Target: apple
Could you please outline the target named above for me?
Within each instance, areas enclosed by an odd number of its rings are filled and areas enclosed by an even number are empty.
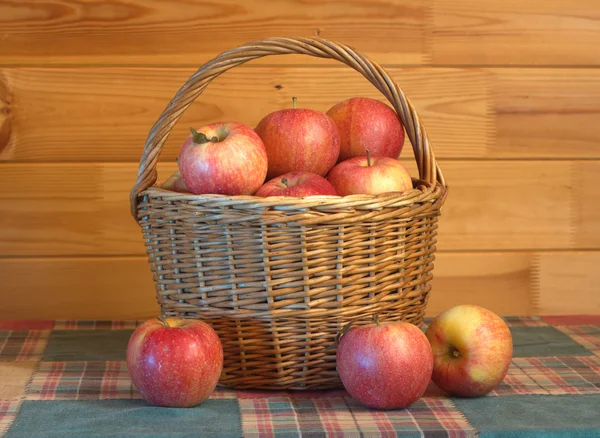
[[[355,194],[370,194],[375,195],[390,192],[405,192],[413,188],[411,177],[402,164],[398,160],[387,157],[371,157],[368,149],[367,155],[348,159],[339,163],[331,170],[327,176],[327,180],[333,185],[338,195],[343,196]]]
[[[408,407],[423,395],[431,379],[433,360],[431,346],[421,329],[411,323],[401,322],[380,323],[376,321],[375,325],[353,327],[341,336],[336,355],[337,367],[342,383],[350,395],[366,406],[379,409],[402,409]]]
[[[296,108],[296,99],[293,97],[293,108],[276,111],[264,117],[256,126],[255,130],[262,140],[267,151],[268,159],[268,168],[267,179],[271,179],[277,176],[294,171],[301,171],[315,173],[324,177],[337,161],[340,150],[340,139],[338,130],[334,121],[324,113],[316,110]]]
[[[372,156],[384,156],[392,158],[399,158],[404,142],[404,131],[403,126],[395,111],[386,104],[374,99],[363,97],[355,97],[341,102],[330,108],[326,113],[336,122],[340,135],[340,153],[338,161],[343,161],[347,159],[365,154],[365,149],[369,148]]]
[[[475,397],[485,395],[497,387],[505,377],[512,359],[513,347],[511,332],[503,319],[491,311],[477,305],[463,304],[454,307],[438,315],[427,329],[426,335],[431,344],[434,357],[433,382],[441,389],[453,395],[465,397]]]
[[[127,348],[127,363],[132,382],[145,400],[153,405],[167,407],[191,407],[200,404],[212,394],[220,377],[223,366],[223,351],[221,342],[216,332],[204,321],[161,317],[160,318],[146,321],[135,330],[129,340]]]
[[[161,186],[164,189],[173,191],[177,192],[190,193],[181,175],[180,171],[177,171],[171,175]]]
[[[191,193],[198,194],[251,195],[264,183],[268,166],[267,154],[263,143],[259,136],[248,126],[237,122],[217,122],[203,127],[197,130],[191,129],[192,133],[183,144],[179,156],[178,165],[185,184]]]
[[[333,186],[322,176],[308,172],[290,172],[274,178],[265,183],[254,195],[264,197],[277,196],[308,197],[306,196],[325,195],[336,196],[337,194]]]

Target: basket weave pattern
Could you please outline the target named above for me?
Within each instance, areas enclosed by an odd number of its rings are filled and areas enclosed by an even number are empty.
[[[374,314],[384,321],[400,320],[420,324],[424,316],[432,275],[438,217],[447,193],[447,187],[415,110],[383,69],[347,46],[316,38],[273,38],[241,46],[220,55],[200,68],[176,94],[150,132],[140,164],[138,179],[131,192],[132,213],[141,225],[155,282],[157,298],[164,315],[203,319],[210,323],[220,336],[224,350],[224,367],[220,384],[237,388],[284,389],[320,389],[341,387],[335,367],[335,336],[350,320],[358,324],[369,322]],[[269,55],[294,53],[336,59],[359,71],[390,101],[403,123],[414,150],[419,173],[412,190],[404,194],[360,195],[332,198],[260,198],[252,196],[191,195],[156,188],[156,166],[161,148],[178,119],[213,79],[227,70],[250,60]]]

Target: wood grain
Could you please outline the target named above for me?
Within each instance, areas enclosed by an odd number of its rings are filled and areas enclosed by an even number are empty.
[[[0,307],[0,319],[76,319],[143,319],[156,316],[159,308],[155,303],[154,290],[150,268],[145,257],[107,257],[99,258],[0,259],[0,278],[5,279],[0,292],[0,298],[5,305]],[[527,314],[532,310],[529,285],[532,273],[529,263],[533,255],[520,253],[439,253],[436,257],[433,286],[427,310],[429,315],[434,315],[456,304],[466,302],[480,304],[504,315]]]
[[[149,130],[179,88],[195,70],[189,69],[160,69],[87,68],[83,69],[4,69],[4,87],[12,94],[11,113],[11,132],[4,140],[5,148],[0,147],[0,161],[138,161]],[[198,127],[214,121],[234,120],[254,126],[271,111],[290,107],[292,95],[298,97],[299,106],[325,111],[338,102],[353,96],[366,96],[384,100],[381,94],[358,73],[348,68],[262,68],[236,68],[214,81],[182,117],[167,143],[162,157],[167,160],[174,159],[191,126]],[[484,72],[447,69],[393,69],[389,71],[415,104],[428,129],[439,156],[483,157],[493,139],[492,118],[490,112],[490,74]]]
[[[283,0],[266,3],[260,0],[188,0],[176,2],[165,0],[116,0],[108,2],[100,0],[81,1],[63,0],[48,2],[33,0],[9,0],[1,3],[2,31],[0,38],[0,63],[6,65],[82,65],[87,64],[120,65],[177,65],[198,66],[219,53],[244,43],[267,37],[300,36],[319,36],[349,44],[383,62],[419,64],[425,59],[424,37],[428,0],[351,0],[322,2],[317,0]],[[291,62],[312,63],[315,58],[285,56],[268,62]]]
[[[600,117],[600,71],[596,69],[544,69],[505,68],[493,70],[494,101],[495,141],[489,156],[507,158],[520,158],[525,159],[551,157],[578,158],[600,158],[600,124],[596,122]]]
[[[108,166],[97,164],[74,165],[70,164],[49,165],[45,164],[3,166],[0,172],[0,255],[54,255],[77,254],[87,255],[108,254],[144,254],[140,231],[132,218],[127,216],[127,194],[135,178],[136,166],[115,164]]]
[[[566,313],[579,314],[600,314],[600,272],[597,268],[600,264],[600,252],[563,252],[559,253],[549,253],[540,255],[540,314],[562,314]]]
[[[463,249],[468,250],[548,249],[571,248],[576,246],[572,235],[573,170],[569,161],[451,161],[442,163],[442,169],[450,187],[450,192],[442,214],[439,233],[439,248],[445,250]],[[582,223],[587,223],[588,217],[582,217]]]
[[[565,159],[600,158],[600,124],[594,122],[600,113],[600,69],[502,69],[390,68],[390,73],[415,105],[428,130],[431,142],[439,158]],[[0,161],[54,162],[67,161],[137,161],[149,130],[178,89],[192,73],[194,69],[83,68],[69,69],[3,69],[0,74]],[[359,95],[382,99],[381,95],[356,72],[345,68],[309,68],[262,67],[235,69],[216,79],[182,117],[167,143],[162,158],[173,160],[190,127],[225,119],[236,120],[254,126],[268,112],[288,107],[292,96],[298,96],[300,105],[324,111],[343,99]]]
[[[575,179],[575,187],[573,203],[573,227],[577,246],[581,248],[600,248],[600,163],[596,161],[587,161],[573,164]]]
[[[23,259],[0,259],[0,277],[3,283],[0,293],[0,298],[3,304],[0,309],[0,319],[144,319],[157,315],[158,309],[154,296],[154,289],[151,272],[145,259],[141,257],[133,258],[118,258],[64,258],[42,259],[29,258]]]
[[[427,308],[428,315],[435,315],[458,304],[466,303],[481,305],[501,315],[528,315],[536,312],[536,304],[535,271],[532,265],[533,255],[529,253],[455,253],[437,252],[432,290]]]
[[[433,64],[454,65],[500,65],[597,66],[600,59],[600,3],[595,0],[510,0],[506,1],[486,0],[432,0],[432,24],[428,29],[428,43]]]
[[[438,248],[443,251],[462,250],[476,250],[481,251],[587,248],[591,241],[600,241],[596,204],[585,205],[576,200],[588,193],[593,196],[599,162],[591,161],[577,167],[568,161],[442,161],[441,165],[451,189],[440,223]],[[105,164],[89,163],[55,164],[0,164],[0,256],[71,255],[124,255],[145,254],[140,230],[129,214],[128,196],[137,171],[137,164]],[[159,179],[164,180],[177,168],[175,162],[159,165]],[[415,164],[406,165],[415,176]],[[588,181],[577,186],[575,181]]]

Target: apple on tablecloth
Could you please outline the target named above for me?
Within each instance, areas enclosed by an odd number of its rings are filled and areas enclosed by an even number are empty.
[[[264,183],[268,166],[267,154],[263,143],[259,136],[249,126],[236,122],[218,122],[203,127],[197,130],[191,129],[192,133],[185,141],[180,151],[178,166],[186,186],[192,194],[252,195]]]
[[[336,196],[337,194],[334,187],[322,176],[308,172],[290,172],[274,178],[267,182],[257,191],[255,195],[263,197],[278,196],[305,197],[310,196],[323,195]]]
[[[340,135],[340,153],[338,161],[343,161],[349,158],[364,155],[366,149],[368,148],[373,156],[384,156],[392,158],[399,158],[404,142],[404,131],[403,126],[395,111],[387,105],[377,100],[364,97],[355,97],[343,101],[330,108],[326,113],[336,122]]]
[[[505,377],[511,362],[513,351],[512,335],[505,321],[493,312],[480,306],[464,304],[454,307],[438,315],[427,329],[426,335],[431,344],[434,357],[432,380],[439,388],[453,395],[468,397],[475,397],[485,395],[497,387]]]
[[[423,395],[431,379],[433,360],[431,346],[421,329],[411,323],[401,322],[380,323],[376,320],[376,324],[351,327],[346,333],[341,335],[336,355],[337,367],[341,381],[350,395],[366,406],[379,409],[400,409],[408,407]]]
[[[211,326],[202,321],[162,317],[147,321],[138,327],[131,336],[127,348],[127,365],[133,383],[144,399],[153,405],[167,407],[191,407],[200,404],[212,394],[221,375],[223,364],[223,351],[221,342],[217,334]]]
[[[267,151],[268,159],[268,167],[267,180],[289,172],[300,171],[315,173],[324,177],[337,161],[340,150],[340,141],[338,129],[334,121],[324,113],[316,110],[296,108],[296,99],[293,98],[293,108],[276,111],[265,116],[256,126],[255,130],[262,140]]]

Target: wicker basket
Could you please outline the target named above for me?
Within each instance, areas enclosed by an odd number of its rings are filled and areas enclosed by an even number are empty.
[[[201,67],[181,88],[154,125],[146,142],[137,180],[131,192],[131,212],[141,226],[156,286],[157,299],[164,315],[201,319],[210,323],[220,336],[224,350],[224,367],[220,384],[227,387],[265,389],[323,389],[341,386],[335,363],[335,336],[350,320],[358,324],[369,322],[375,314],[382,320],[405,321],[421,324],[425,312],[432,274],[438,217],[447,193],[447,185],[430,148],[425,131],[414,109],[398,87],[382,68],[347,46],[317,38],[272,38],[244,45],[223,53]],[[359,195],[335,198],[261,198],[249,196],[191,195],[168,191],[154,186],[157,179],[156,166],[161,149],[175,123],[212,80],[228,70],[253,59],[279,54],[301,54],[337,60],[358,71],[389,100],[403,123],[415,153],[419,174],[412,191],[403,194]]]

